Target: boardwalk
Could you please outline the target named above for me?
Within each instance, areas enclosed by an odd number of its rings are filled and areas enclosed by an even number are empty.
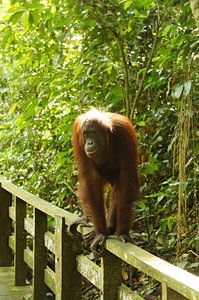
[[[0,270],[0,300],[31,300],[31,288],[30,286],[18,287],[14,286],[14,267],[1,267]]]
[[[47,298],[46,289],[51,291],[55,294],[56,300],[82,300],[82,283],[81,276],[87,280],[101,292],[101,299],[106,300],[124,299],[141,300],[145,300],[137,292],[130,288],[122,282],[122,267],[123,261],[137,269],[157,281],[162,288],[162,300],[199,300],[199,277],[177,267],[130,243],[122,243],[113,237],[107,240],[105,244],[106,251],[101,259],[101,264],[99,265],[87,256],[81,254],[81,241],[70,236],[66,231],[66,227],[76,220],[76,216],[18,187],[6,180],[0,180],[0,300],[43,300]],[[32,271],[32,288],[29,286],[25,286],[27,271],[27,265]],[[47,223],[49,215],[54,221],[54,229],[53,233],[48,231]],[[47,253],[51,253],[55,260],[53,267],[47,266]],[[33,217],[29,216],[30,209],[32,206]],[[29,246],[31,238],[33,244],[31,248]],[[15,282],[22,285],[23,286],[15,286]],[[15,267],[11,267],[13,263],[13,254]],[[87,233],[81,228],[83,234]]]

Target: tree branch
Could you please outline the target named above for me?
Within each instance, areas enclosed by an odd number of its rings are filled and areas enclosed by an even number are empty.
[[[139,85],[139,87],[136,94],[134,99],[133,102],[130,115],[130,119],[133,120],[134,115],[135,111],[135,107],[138,99],[140,96],[143,86],[147,73],[151,64],[152,59],[156,48],[158,37],[159,37],[160,21],[159,10],[158,13],[156,23],[156,31],[152,47],[147,64],[145,70],[145,71]]]
[[[101,15],[97,14],[95,10],[93,10],[93,6],[90,8],[92,8],[91,12],[94,16],[98,23],[102,25],[105,29],[106,30],[115,38],[118,43],[119,48],[121,56],[124,72],[124,87],[125,107],[125,111],[127,116],[129,116],[130,110],[129,91],[129,78],[127,61],[125,53],[124,40],[122,36],[119,33],[109,26],[107,24],[103,17]],[[88,2],[86,0],[82,0],[82,1],[85,5],[89,6]],[[119,28],[119,23],[118,26]]]

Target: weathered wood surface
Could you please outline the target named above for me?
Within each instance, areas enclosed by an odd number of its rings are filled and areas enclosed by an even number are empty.
[[[14,250],[14,264],[16,269],[15,276],[15,283],[17,286],[24,285],[26,282],[26,266],[24,260],[24,250],[26,247],[26,234],[24,230],[24,219],[26,215],[26,203],[19,199],[15,197],[14,199],[15,207],[15,211],[16,221],[14,224],[15,240],[14,238],[15,243]]]
[[[45,269],[47,265],[47,250],[44,245],[44,235],[47,229],[47,215],[35,208],[34,209],[34,232],[35,236],[33,240],[33,277],[32,281],[33,283],[33,298],[34,300],[39,299],[45,299],[47,288],[45,284],[44,277]]]
[[[8,274],[12,269],[12,275],[0,275],[0,300],[12,299],[41,300],[45,298],[47,285],[55,294],[57,300],[64,300],[68,299],[73,300],[81,299],[81,285],[80,274],[98,288],[101,292],[101,299],[111,300],[112,299],[139,300],[144,299],[133,291],[121,283],[121,263],[124,261],[150,276],[158,281],[162,284],[162,300],[199,300],[199,277],[182,270],[168,263],[138,247],[129,243],[124,244],[119,241],[113,236],[108,239],[105,244],[105,255],[101,260],[101,264],[98,265],[86,257],[80,254],[80,241],[69,235],[66,230],[66,226],[76,219],[76,216],[37,197],[5,180],[0,179],[0,248],[0,266],[5,267],[6,265]],[[13,264],[12,249],[14,253],[15,271],[15,284],[25,284],[25,266],[24,261],[33,271],[33,292],[31,298],[31,290],[29,290],[29,295],[23,296],[23,288],[14,286],[14,278],[13,269],[9,267]],[[51,251],[55,256],[55,269],[51,270],[47,265],[47,249]],[[55,223],[55,232],[50,234],[47,230],[47,215],[53,216]],[[31,234],[33,241],[33,249],[25,246],[26,235]],[[33,218],[26,216],[26,206],[33,205]],[[9,288],[12,294],[11,296],[4,294],[1,298],[1,289],[5,294]],[[92,229],[79,227],[81,233]],[[12,219],[14,226],[14,233],[11,224]],[[6,271],[4,267],[1,272]]]
[[[29,300],[33,299],[31,297],[32,290],[31,286],[25,285],[27,286],[15,286],[14,283],[15,278],[14,277],[14,267],[1,267],[0,270],[0,300],[20,300],[24,299]]]
[[[12,201],[12,195],[0,188],[0,208],[1,206],[0,215],[0,262],[0,266],[11,266],[12,264],[12,258],[13,260],[12,254],[9,248],[8,242],[9,234],[10,236],[12,230],[12,226],[11,219],[9,219],[9,206],[11,205]]]
[[[6,191],[19,198],[23,200],[28,204],[34,207],[35,207],[42,212],[53,217],[60,216],[60,217],[64,217],[65,219],[66,224],[69,225],[77,219],[78,219],[78,216],[60,208],[34,195],[29,192],[24,190],[20,187],[19,187],[8,181],[4,181],[0,178],[1,187]]]
[[[128,243],[125,244],[113,238],[106,241],[106,249],[127,263],[131,265],[155,279],[160,282],[164,282],[167,286],[167,288],[173,289],[181,295],[188,299],[193,300],[199,300],[199,277],[177,267],[161,259],[138,247],[132,244]],[[183,298],[178,298],[174,297],[173,291],[171,296],[169,296],[170,292],[168,291],[168,297],[164,299],[174,300],[179,299],[185,299]]]

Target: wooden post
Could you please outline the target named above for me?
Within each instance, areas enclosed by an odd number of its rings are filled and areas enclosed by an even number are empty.
[[[78,240],[74,239],[67,234],[65,228],[65,219],[59,216],[55,218],[55,265],[56,287],[56,300],[63,300],[68,299],[73,300],[77,300],[81,299],[81,276],[77,271],[76,260],[76,256],[80,251],[80,245]]]
[[[11,250],[9,247],[9,235],[11,234],[12,230],[12,222],[10,218],[9,217],[9,207],[11,206],[12,202],[12,195],[0,187],[0,266],[11,266],[13,263],[13,255]]]
[[[162,300],[167,300],[168,299],[167,296],[167,289],[168,291],[167,283],[163,282],[162,283]]]
[[[47,250],[44,243],[44,235],[47,229],[47,215],[35,208],[34,209],[34,215],[33,219],[34,225],[34,229],[33,250],[34,257],[33,262],[33,281],[32,279],[33,287],[33,300],[38,300],[45,299],[46,297],[46,287],[44,279],[44,273],[47,263]]]
[[[121,268],[122,264],[121,260],[109,252],[105,250],[104,256],[101,260],[102,276],[102,293],[101,300],[113,300],[118,299],[118,289],[121,284],[121,277],[122,279]]]
[[[24,228],[24,219],[26,215],[26,203],[20,199],[15,197],[14,196],[15,217],[14,233],[15,235],[15,251],[14,256],[15,276],[15,285],[25,285],[26,281],[26,265],[24,261],[24,250],[26,246],[26,236]]]

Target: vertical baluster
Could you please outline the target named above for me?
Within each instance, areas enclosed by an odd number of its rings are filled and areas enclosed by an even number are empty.
[[[121,260],[106,250],[105,253],[102,259],[101,258],[102,278],[102,295],[101,300],[113,300],[118,299],[118,289],[121,283],[121,264],[122,264]]]
[[[164,282],[162,282],[162,300],[167,300],[168,299],[167,296],[167,284]]]
[[[76,256],[80,251],[80,247],[79,242],[68,236],[65,229],[65,222],[64,218],[60,217],[56,217],[55,222],[55,259],[56,293],[56,300],[64,300],[68,299],[73,300],[77,300],[81,299],[81,278],[77,271],[76,262]]]
[[[12,202],[12,196],[11,194],[0,187],[0,266],[11,266],[13,262],[13,257],[11,249],[9,247],[9,243],[8,245],[9,239],[9,235],[11,234],[12,230],[12,222],[10,218],[9,217],[9,207],[11,206]]]
[[[15,217],[14,231],[15,237],[15,251],[14,255],[15,275],[15,284],[18,285],[25,285],[26,281],[26,265],[24,261],[24,250],[26,246],[26,234],[24,228],[24,219],[26,216],[26,203],[20,199],[16,197],[14,197]]]
[[[33,264],[33,281],[32,279],[33,285],[33,300],[38,300],[45,299],[46,297],[46,286],[44,280],[44,273],[47,263],[47,250],[44,244],[44,235],[47,229],[47,215],[35,208],[34,209],[34,215],[33,219],[34,225],[34,229],[33,250],[34,257]]]

